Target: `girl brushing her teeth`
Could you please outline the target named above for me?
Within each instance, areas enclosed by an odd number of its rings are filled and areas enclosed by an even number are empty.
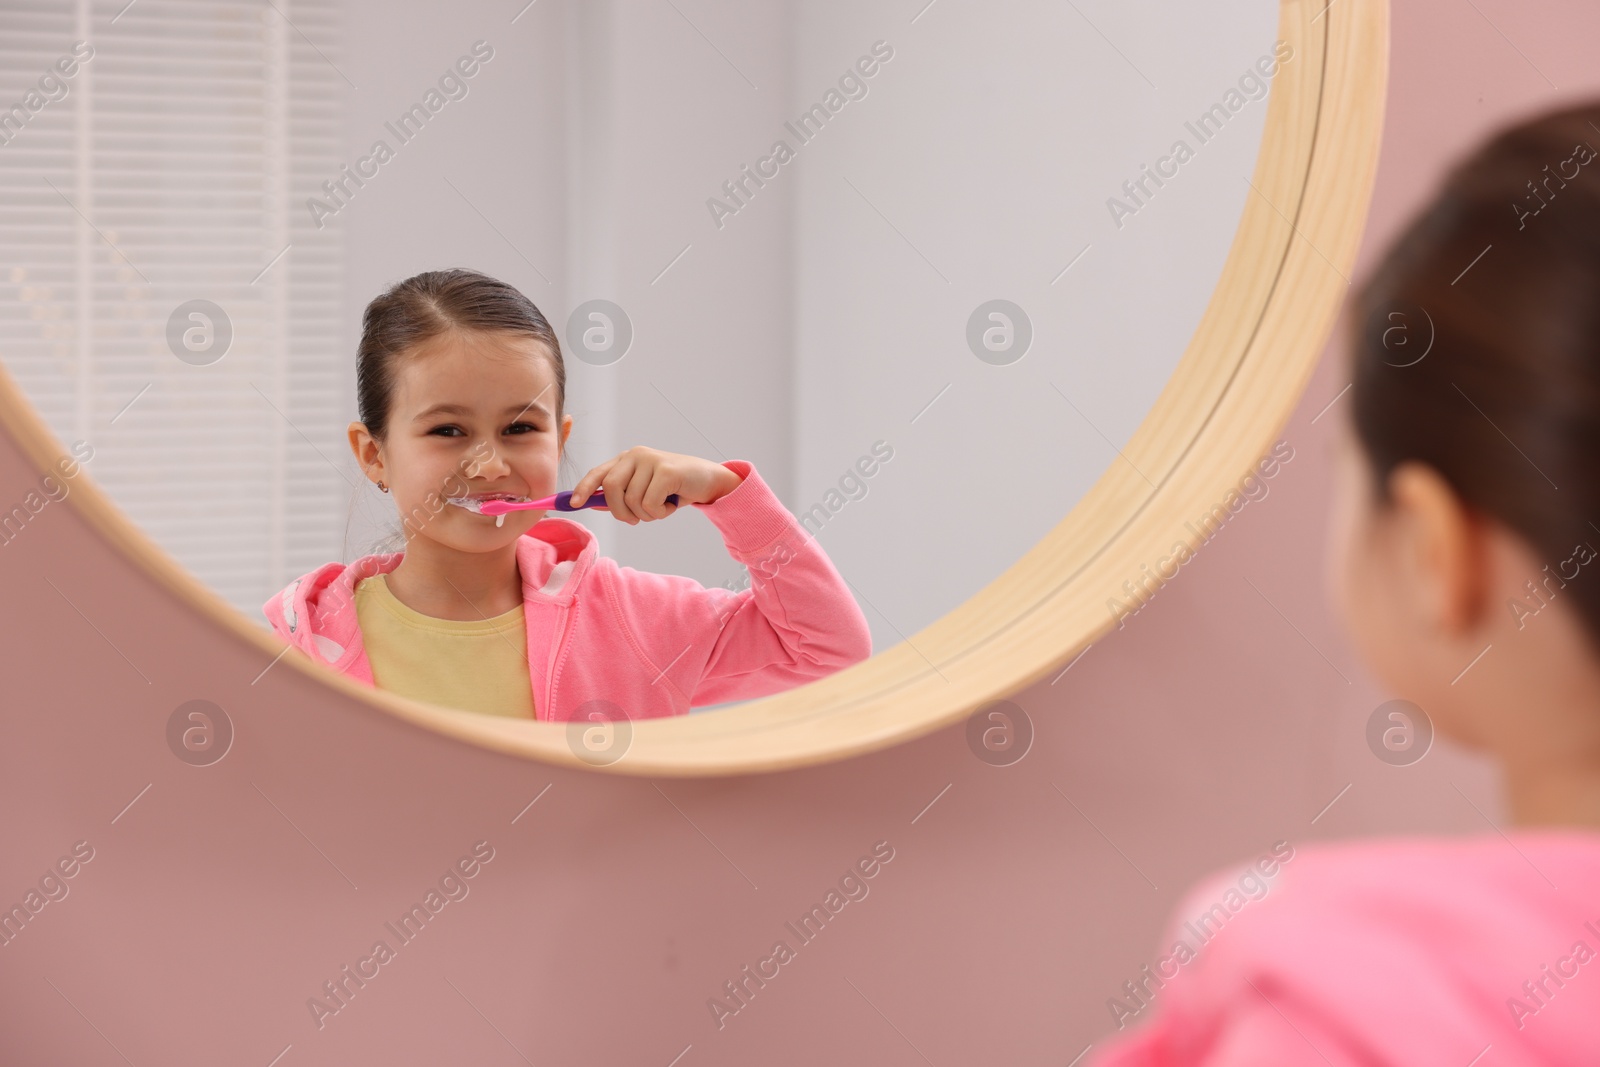
[[[722,463],[635,446],[592,469],[572,489],[574,507],[601,490],[608,511],[630,525],[667,518],[686,503],[700,509],[720,531],[731,556],[750,569],[751,587],[738,592],[704,586],[686,577],[637,571],[597,554],[595,536],[579,522],[525,509],[490,518],[474,509],[484,499],[530,500],[552,495],[573,417],[564,413],[565,369],[558,339],[542,313],[515,288],[473,271],[426,272],[399,283],[368,304],[357,361],[360,420],[349,427],[350,445],[368,478],[394,497],[404,519],[405,551],[326,564],[296,580],[262,608],[278,635],[344,674],[420,701],[484,713],[550,721],[660,717],[687,713],[691,707],[764,696],[834,672],[871,655],[868,625],[844,581],[819,546],[745,460]]]

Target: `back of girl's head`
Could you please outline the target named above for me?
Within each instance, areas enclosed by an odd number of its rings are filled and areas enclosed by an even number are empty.
[[[1381,500],[1388,497],[1388,474],[1410,459],[1434,466],[1469,507],[1515,531],[1552,566],[1570,557],[1581,541],[1600,542],[1600,444],[1600,158],[1600,102],[1544,115],[1499,132],[1451,170],[1436,196],[1408,226],[1361,288],[1354,304],[1352,419]],[[1600,643],[1600,580],[1575,584],[1573,600],[1591,635]]]
[[[412,349],[450,331],[485,331],[527,336],[541,342],[548,351],[554,376],[556,422],[562,417],[566,379],[564,362],[557,336],[540,310],[515,287],[477,272],[460,268],[421,273],[397,283],[369,303],[363,315],[363,331],[358,349],[357,394],[359,417],[375,440],[385,440],[389,413],[401,364]]]

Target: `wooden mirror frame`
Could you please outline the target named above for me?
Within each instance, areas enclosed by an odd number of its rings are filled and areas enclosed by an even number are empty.
[[[1273,80],[1254,177],[1219,283],[1177,368],[1124,451],[1069,514],[1034,548],[976,595],[905,641],[835,675],[737,707],[626,724],[632,735],[622,756],[599,770],[646,776],[708,776],[767,772],[841,759],[901,743],[954,723],[983,705],[1023,689],[1070,661],[1113,626],[1107,600],[1180,541],[1194,551],[1199,541],[1185,521],[1210,509],[1258,461],[1291,413],[1332,330],[1363,231],[1381,139],[1389,47],[1387,0],[1281,0],[1279,36],[1295,49]],[[208,618],[273,660],[420,727],[488,749],[551,764],[588,767],[571,742],[573,725],[500,718],[423,704],[355,681],[308,657],[242,616],[141,531],[85,473],[69,499],[108,542]],[[52,471],[65,450],[0,364],[0,419],[42,472]]]

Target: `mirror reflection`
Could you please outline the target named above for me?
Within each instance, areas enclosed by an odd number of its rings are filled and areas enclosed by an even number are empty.
[[[119,0],[0,11],[0,359],[74,459],[148,535],[228,602],[335,669],[378,686],[467,712],[586,721],[678,715],[784,691],[909,639],[1013,565],[1114,465],[1165,384],[1209,301],[1246,201],[1273,78],[1294,52],[1276,38],[1276,6],[1257,0],[1175,11],[1147,3],[763,2],[240,0],[203,5]],[[0,520],[6,539],[27,535],[27,513]]]

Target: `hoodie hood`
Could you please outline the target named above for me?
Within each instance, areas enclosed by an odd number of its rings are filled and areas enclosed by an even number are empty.
[[[372,685],[371,668],[365,661],[354,603],[356,585],[364,579],[394,570],[404,557],[404,552],[365,555],[350,563],[330,562],[292,581],[263,605],[263,612],[275,633],[297,648]],[[555,604],[569,604],[574,592],[597,557],[597,540],[591,530],[574,520],[547,516],[516,540],[516,555],[525,600]]]

